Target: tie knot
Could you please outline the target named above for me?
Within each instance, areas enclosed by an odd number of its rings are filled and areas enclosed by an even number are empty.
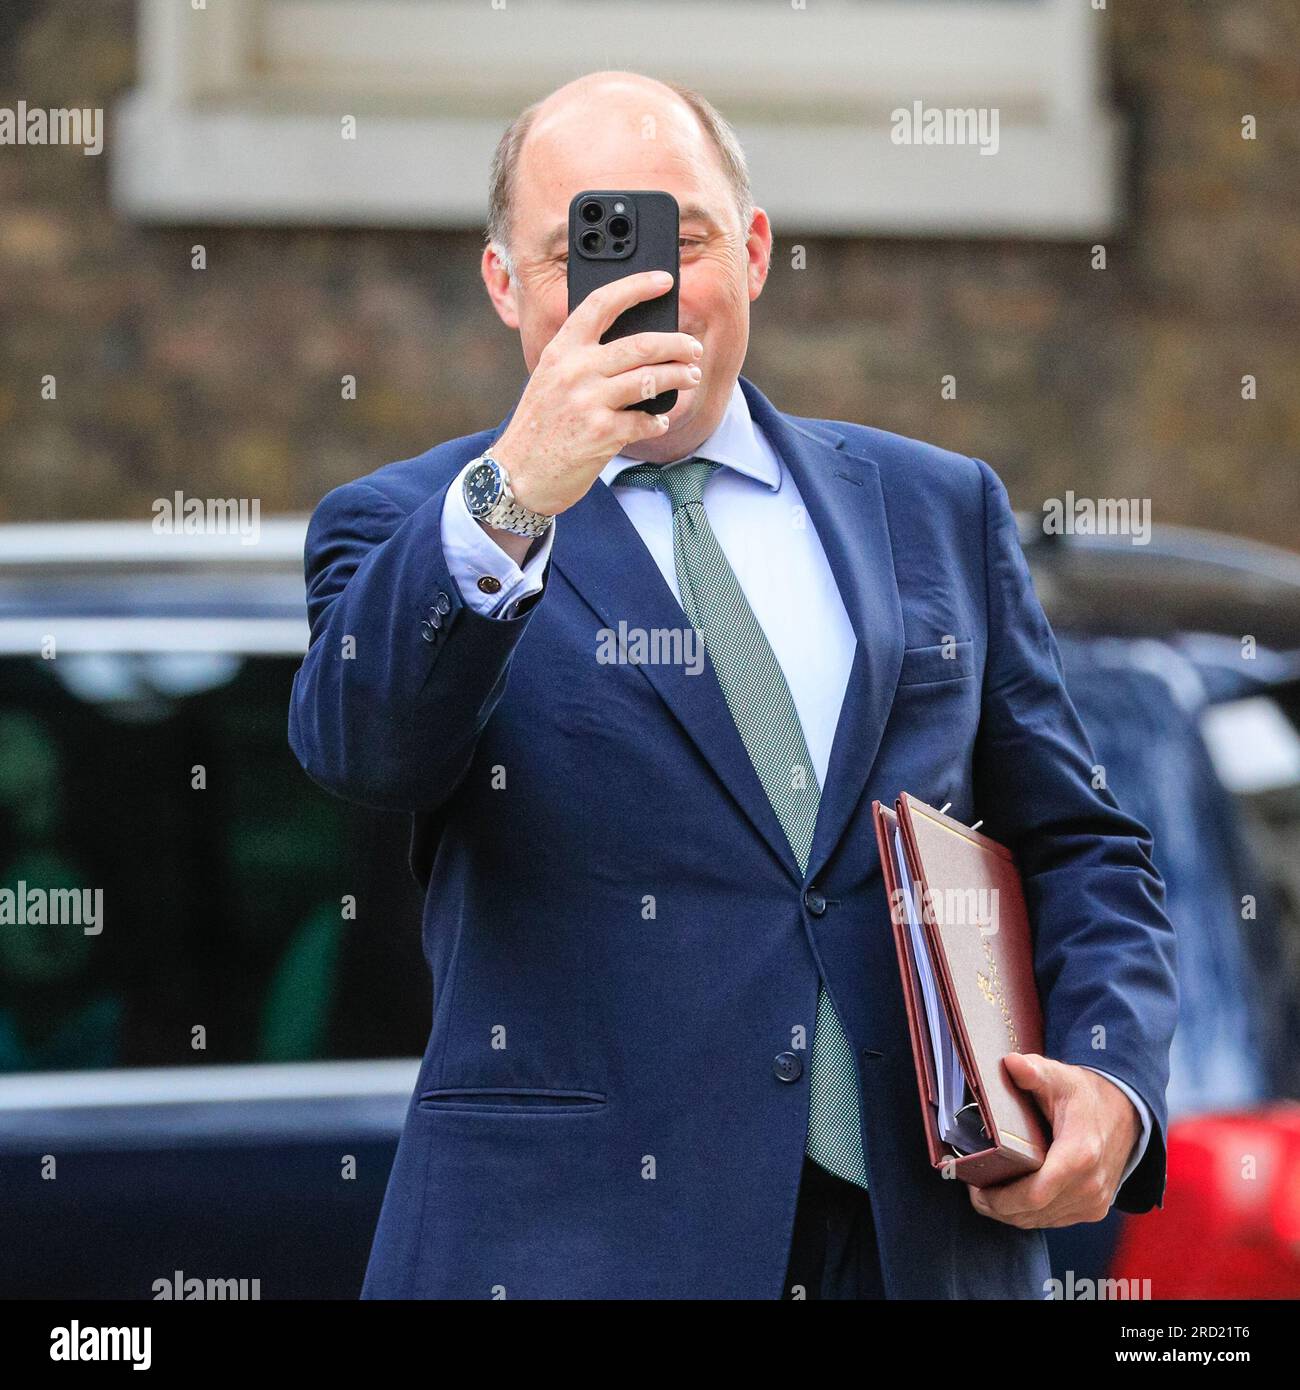
[[[638,464],[621,472],[615,479],[615,485],[624,485],[663,491],[669,496],[674,512],[688,505],[701,503],[704,485],[721,464],[698,456],[672,465]]]

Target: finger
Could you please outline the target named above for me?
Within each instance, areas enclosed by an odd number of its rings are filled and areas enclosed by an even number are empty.
[[[1070,1083],[1069,1070],[1063,1064],[1037,1054],[1007,1053],[1002,1060],[1008,1074],[1018,1089],[1049,1099],[1058,1095]]]
[[[1021,1188],[1017,1193],[1009,1194],[1004,1187],[973,1190],[972,1205],[984,1215],[1009,1224],[1018,1224],[1025,1219],[1047,1210],[1052,1204],[1057,1194],[1041,1194],[1042,1190],[1026,1192],[1021,1186],[1025,1179],[1005,1186]]]
[[[570,334],[582,342],[596,344],[605,332],[625,310],[640,302],[667,293],[674,279],[669,272],[647,271],[623,277],[596,288],[571,313],[560,332]]]
[[[1078,1086],[1076,1069],[1037,1054],[1008,1053],[1002,1059],[1007,1078],[1020,1090],[1033,1096],[1034,1103],[1047,1121],[1054,1136],[1059,1131],[1063,1114],[1077,1092]]]
[[[1039,1229],[1056,1228],[1098,1221],[1107,1214],[1110,1206],[1102,1204],[1084,1204],[1067,1201],[1057,1201],[1039,1211],[1003,1216],[988,1206],[984,1193],[971,1187],[971,1203],[975,1210],[984,1216],[1019,1229]]]
[[[972,1196],[972,1205],[982,1214],[995,1220],[1024,1229],[1058,1227],[1099,1221],[1107,1215],[1111,1207],[1113,1194],[1093,1192],[1090,1184],[1086,1189],[1070,1188],[1058,1199],[1039,1209],[1002,1215],[987,1204],[987,1192]]]
[[[637,410],[627,410],[619,412],[621,418],[620,445],[623,449],[632,444],[665,433],[670,423],[668,413],[659,414]]]
[[[1009,1211],[1001,1210],[989,1201],[991,1189],[977,1189],[971,1188],[971,1203],[976,1211],[990,1219],[1022,1229],[1033,1229],[1075,1224],[1098,1219],[1087,1204],[1076,1200],[1072,1190],[1066,1190],[1059,1198],[1044,1205]]]
[[[1051,1143],[1042,1166],[1033,1173],[997,1187],[980,1189],[989,1213],[1001,1218],[1024,1215],[1045,1210],[1060,1199],[1077,1180],[1083,1164],[1080,1148],[1063,1135]]]
[[[602,392],[602,399],[612,408],[618,409],[637,402],[651,399],[669,389],[684,390],[698,385],[700,378],[699,367],[680,364],[644,366],[631,370],[609,379]]]
[[[1028,1218],[1020,1213],[1009,1214],[1001,1212],[990,1203],[989,1198],[990,1189],[978,1189],[971,1186],[970,1191],[971,1205],[978,1213],[987,1218],[1008,1225],[1022,1228],[1026,1226]]]
[[[598,370],[610,377],[640,366],[661,363],[698,364],[703,352],[702,344],[690,334],[646,331],[627,335],[600,345],[597,350]]]

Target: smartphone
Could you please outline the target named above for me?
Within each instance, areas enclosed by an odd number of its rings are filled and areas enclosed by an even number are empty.
[[[670,332],[678,331],[679,209],[675,198],[667,192],[651,190],[587,190],[576,195],[570,202],[568,248],[568,306],[570,314],[595,288],[635,273],[665,269],[673,275],[673,284],[666,293],[635,304],[621,314],[599,340],[603,343],[641,331]],[[674,407],[679,393],[673,389],[624,408],[663,414]]]

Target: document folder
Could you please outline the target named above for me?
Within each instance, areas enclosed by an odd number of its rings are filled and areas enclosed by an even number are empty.
[[[1043,1023],[1033,970],[1032,943],[1021,881],[1010,851],[904,792],[891,809],[873,802],[873,816],[901,976],[928,1152],[933,1166],[976,1186],[991,1186],[1036,1170],[1044,1161],[1051,1134],[1032,1096],[1015,1086],[1001,1060],[1008,1052],[1043,1053]]]

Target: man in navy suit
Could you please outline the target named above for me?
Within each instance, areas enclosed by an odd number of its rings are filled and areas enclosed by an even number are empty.
[[[343,798],[414,814],[413,864],[426,886],[423,942],[433,977],[433,1024],[377,1230],[364,1292],[368,1297],[1044,1298],[1048,1270],[1043,1229],[1152,1207],[1164,1193],[1167,1057],[1176,1011],[1173,940],[1146,830],[1115,805],[1063,687],[1055,644],[1030,582],[1005,490],[986,463],[856,424],[784,415],[740,371],[773,240],[731,128],[696,94],[623,72],[572,82],[520,115],[497,149],[483,277],[497,314],[520,335],[530,380],[506,421],[332,491],[314,514],[306,554],[312,642],[293,689],[289,739],[311,778]],[[993,1190],[945,1180],[929,1166],[870,804],[904,790],[983,828],[1016,852],[1031,913],[1047,1055],[1007,1057],[1009,1075],[1037,1098],[1054,1136],[1042,1170]],[[681,205],[680,331],[599,342],[619,313],[666,288],[651,274],[624,277],[566,313],[568,201],[590,188],[667,189]],[[623,408],[671,388],[680,394],[666,417]]]

